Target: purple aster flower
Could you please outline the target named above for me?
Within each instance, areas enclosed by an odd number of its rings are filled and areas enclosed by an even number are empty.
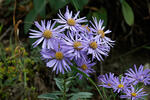
[[[83,28],[85,33],[86,31],[87,33],[92,31],[90,29],[88,26],[89,25],[83,25],[85,24],[81,25]]]
[[[86,18],[85,20],[86,17],[78,18],[80,19],[77,18],[80,12],[78,10],[77,15],[76,13],[74,17],[72,16],[72,12],[73,11],[69,12],[68,6],[66,7],[66,11],[64,15],[64,17],[62,14],[60,10],[59,9],[59,14],[58,15],[60,19],[55,19],[58,23],[63,24],[58,27],[63,28],[62,30],[66,29],[70,29],[72,31],[76,31],[82,29],[81,25],[80,24],[80,23],[87,22]]]
[[[83,29],[82,31],[81,29],[81,33],[84,35],[85,34],[91,36],[89,35],[93,35],[93,32],[90,30],[92,30],[90,26],[82,24],[84,25],[82,25]]]
[[[65,36],[62,43],[63,48],[66,48],[66,53],[69,57],[73,59],[74,57],[76,61],[78,59],[85,56],[84,55],[85,53],[83,52],[86,52],[81,49],[86,45],[81,41],[83,40],[82,37],[77,34],[76,35],[68,34],[70,36],[66,37],[68,36]]]
[[[94,58],[98,58],[96,59],[100,61],[103,60],[102,55],[104,56],[108,56],[108,52],[110,51],[110,48],[106,45],[99,41],[95,38],[92,36],[87,36],[89,35],[85,36],[84,34],[83,39],[84,37],[84,43],[87,45],[82,49],[85,51],[87,51],[87,54],[92,54],[92,61]]]
[[[145,83],[143,84],[146,85],[150,84],[150,69],[146,69],[144,70],[142,65],[141,64],[138,70],[136,67],[136,65],[134,65],[135,72],[133,69],[130,68],[127,72],[129,72],[124,74],[128,77],[129,82],[133,83],[133,85],[135,85],[139,82]]]
[[[144,96],[148,95],[144,93],[146,92],[142,92],[143,88],[139,89],[134,90],[136,89],[131,85],[132,86],[124,91],[125,95],[121,95],[120,98],[127,98],[132,100],[143,99],[144,100],[143,96]]]
[[[57,29],[59,28],[54,28],[54,27],[56,23],[56,21],[52,24],[51,25],[51,20],[49,21],[47,21],[47,25],[46,26],[45,20],[43,21],[41,21],[41,25],[36,21],[35,20],[35,25],[39,30],[39,31],[31,29],[29,30],[32,31],[28,34],[33,35],[28,37],[31,38],[39,38],[39,39],[35,41],[32,45],[35,47],[41,43],[43,40],[42,48],[49,48],[47,49],[52,48],[53,48],[53,43],[55,42],[57,34],[57,33],[61,32]]]
[[[115,93],[117,90],[118,94],[120,91],[125,91],[123,90],[127,89],[130,84],[128,82],[127,77],[123,77],[123,75],[120,80],[119,77],[115,77],[113,81],[112,87],[113,87]]]
[[[64,51],[65,51],[63,47],[62,49],[58,43],[58,46],[56,41],[55,45],[56,44],[54,48],[55,49],[42,49],[41,52],[42,58],[46,60],[47,64],[46,62],[46,66],[51,67],[53,67],[53,71],[56,71],[56,74],[60,73],[59,72],[64,74],[65,71],[70,71],[71,69],[69,65],[70,64],[71,65],[70,59],[69,59]]]
[[[101,41],[102,41],[112,47],[114,45],[114,41],[113,41],[109,38],[104,35],[111,33],[110,32],[112,31],[108,30],[104,31],[105,26],[102,26],[104,21],[100,19],[99,22],[97,21],[96,17],[94,18],[93,16],[93,19],[94,23],[91,22],[91,23],[93,27],[91,30],[92,30],[94,35],[96,35],[97,38]]]
[[[100,85],[97,86],[100,86],[108,88],[112,88],[114,78],[114,74],[112,73],[108,73],[110,74],[100,75],[98,78],[98,82],[99,80]],[[101,84],[102,82],[102,86]]]
[[[79,58],[76,62],[78,67],[80,67],[78,69],[83,72],[87,75],[90,76],[89,74],[92,73],[96,72],[93,70],[95,69],[90,68],[96,64],[97,63],[91,63],[90,60],[80,59]],[[82,79],[83,75],[79,73],[76,75],[79,76],[79,79]]]
[[[99,83],[102,83],[102,86],[101,84],[97,86],[100,86],[108,88],[112,88],[112,86],[114,78],[114,74],[112,73],[108,73],[110,74],[100,75],[99,75],[98,79]]]

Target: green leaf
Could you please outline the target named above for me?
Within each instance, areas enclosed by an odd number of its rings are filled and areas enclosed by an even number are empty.
[[[85,5],[88,4],[88,0],[71,0],[71,2],[74,6],[76,10],[76,11],[81,10],[82,10]]]
[[[144,46],[145,49],[149,49],[150,51],[150,46]]]
[[[25,21],[24,28],[24,32],[26,35],[32,25],[32,23],[35,19],[37,15],[36,11],[33,9],[32,9],[25,18],[25,19],[24,23]]]
[[[60,90],[62,92],[64,92],[64,80],[59,78],[54,78],[55,81],[57,86]],[[71,79],[74,77],[69,77],[71,78],[66,79],[65,86],[65,91],[68,92],[69,91],[69,87],[71,83]]]
[[[24,32],[26,35],[32,25],[33,21],[34,21],[38,14],[40,14],[45,7],[46,3],[46,1],[44,0],[38,0],[37,4],[36,2],[35,4],[36,4],[34,8],[29,12],[25,18],[24,23],[25,23],[24,26]],[[39,2],[39,1],[43,1],[44,2]]]
[[[100,20],[100,19],[104,20],[104,24],[102,25],[106,26],[107,24],[107,13],[106,9],[102,7],[102,8],[99,9],[99,11],[95,12],[94,11],[92,15],[98,19],[96,20]]]
[[[45,4],[47,3],[43,0],[40,0],[36,1],[38,0],[33,0],[34,9],[36,10],[40,9],[39,8],[43,3]],[[46,12],[45,7],[46,6],[43,6],[40,11],[40,13],[39,11],[40,16],[45,17]]]
[[[14,1],[12,0],[5,0],[4,3],[4,5],[8,5],[12,2]]]
[[[93,94],[89,92],[80,92],[76,93],[72,93],[71,95],[73,96],[68,100],[75,100],[84,99],[91,98]]]
[[[71,0],[72,6],[73,4],[77,12],[80,8],[78,1],[79,0]]]
[[[61,91],[65,90],[64,89],[63,84],[64,83],[63,79],[58,78],[54,78],[55,81],[57,86],[60,90]]]
[[[128,3],[124,0],[124,2],[123,0],[121,4],[122,6],[122,10],[123,16],[125,20],[126,23],[130,26],[134,24],[134,14],[132,9]]]
[[[43,99],[51,99],[55,100],[59,98],[58,96],[53,94],[54,93],[45,93],[47,94],[42,94],[38,96],[38,98]]]
[[[48,0],[48,1],[50,5],[51,9],[55,11],[63,7],[70,2],[67,0]]]
[[[120,0],[120,3],[124,2],[124,0]]]
[[[96,84],[94,82],[88,75],[81,71],[76,68],[78,67],[71,66],[71,68],[75,71],[76,71],[81,74],[85,77],[94,85],[97,90],[99,94],[102,98],[102,100],[104,100],[103,96],[100,91]]]
[[[82,10],[84,6],[88,4],[89,0],[78,0],[80,8],[80,10]]]

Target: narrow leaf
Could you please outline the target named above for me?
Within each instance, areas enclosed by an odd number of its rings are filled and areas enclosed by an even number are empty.
[[[76,93],[72,93],[71,95],[73,96],[68,100],[75,100],[84,99],[91,98],[93,94],[89,92],[80,92]]]
[[[29,12],[25,18],[24,23],[25,23],[24,26],[24,32],[26,35],[32,25],[33,22],[37,16],[44,8],[46,4],[47,3],[43,0],[43,2],[39,4],[36,5],[39,5],[38,10],[37,7],[35,7]]]
[[[70,0],[69,1],[67,0],[48,0],[50,6],[52,10],[56,11],[57,10],[63,7],[67,4],[68,4]]]
[[[38,0],[37,2],[37,0],[33,0],[34,8],[36,10],[38,10],[40,6],[44,3],[45,5],[46,2],[42,0]],[[39,14],[41,15],[39,16],[45,17],[45,12],[46,14],[45,7],[44,5],[40,10]]]
[[[63,79],[55,78],[54,79],[56,82],[57,87],[61,90],[59,91],[63,91],[64,90],[63,85],[64,82]]]
[[[80,8],[78,1],[79,0],[71,0],[71,2],[74,6],[77,12]]]
[[[71,0],[72,5],[74,5],[74,6],[76,10],[76,11],[81,10],[82,10],[85,5],[89,3],[87,2],[90,0]]]
[[[38,96],[38,98],[43,99],[50,99],[55,100],[59,98],[59,97],[55,95],[50,93],[45,93],[47,94],[42,94]]]
[[[128,3],[124,0],[121,4],[122,6],[122,10],[123,16],[125,20],[126,23],[130,26],[134,24],[134,14],[132,9]]]

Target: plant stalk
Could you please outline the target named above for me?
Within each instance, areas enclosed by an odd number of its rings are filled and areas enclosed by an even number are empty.
[[[63,86],[64,86],[63,96],[63,100],[67,100],[66,97],[66,83],[65,74],[63,75],[64,77],[64,82]]]

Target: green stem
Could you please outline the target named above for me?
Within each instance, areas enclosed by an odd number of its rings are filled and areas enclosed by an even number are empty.
[[[24,87],[28,86],[27,85],[26,78],[26,72],[24,70]]]
[[[63,96],[63,100],[67,100],[66,97],[66,83],[65,74],[63,75],[64,77],[64,85],[63,83],[64,89]]]
[[[116,95],[114,95],[114,93],[112,89],[111,90],[114,100],[117,100],[115,99]]]
[[[103,93],[105,97],[106,100],[107,100],[107,97],[106,92],[104,86],[103,88]]]
[[[77,67],[71,66],[72,70],[73,69],[84,76],[85,77],[94,85],[102,99],[103,100],[105,100],[102,94],[97,86],[91,78],[89,77],[83,72],[77,69]]]
[[[27,74],[24,64],[24,60],[22,58],[20,63],[21,65],[21,70],[23,70],[23,77],[24,87],[27,87]]]

